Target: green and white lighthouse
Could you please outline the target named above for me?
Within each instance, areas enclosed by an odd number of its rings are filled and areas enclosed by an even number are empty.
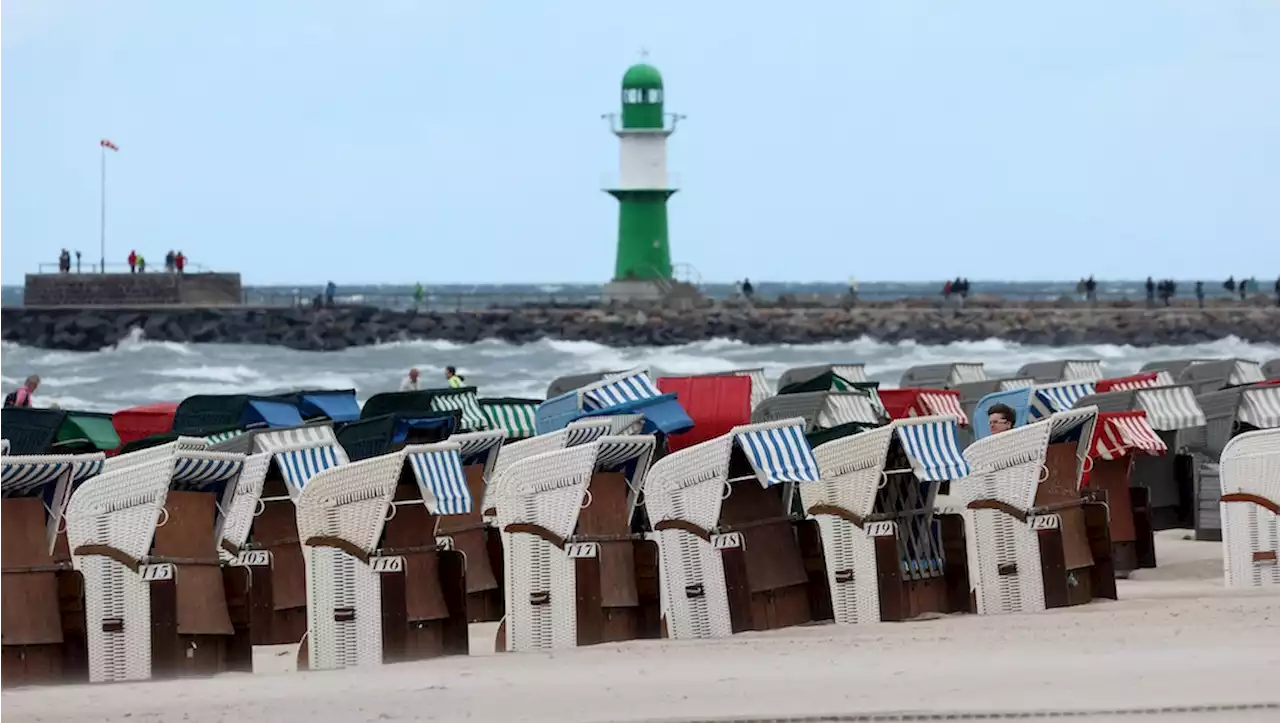
[[[620,143],[620,165],[616,183],[604,190],[619,201],[619,216],[616,265],[610,291],[613,297],[656,297],[672,283],[672,268],[668,228],[667,201],[676,191],[669,182],[667,168],[667,141],[681,117],[664,111],[664,84],[659,70],[646,62],[629,67],[623,77],[621,87],[621,114],[606,114]]]

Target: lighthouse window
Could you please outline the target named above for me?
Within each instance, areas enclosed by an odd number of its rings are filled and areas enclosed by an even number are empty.
[[[657,89],[649,89],[648,92],[648,103],[657,103],[661,102],[661,91]]]

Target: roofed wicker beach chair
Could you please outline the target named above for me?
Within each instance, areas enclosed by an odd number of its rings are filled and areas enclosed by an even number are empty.
[[[907,388],[914,387],[949,389],[958,384],[980,382],[988,380],[983,363],[938,363],[940,364],[919,365],[908,368],[902,375],[899,386]]]
[[[1102,412],[1142,411],[1146,421],[1167,449],[1168,454],[1141,454],[1124,457],[1131,464],[1129,491],[1132,500],[1137,530],[1148,523],[1154,531],[1177,528],[1188,529],[1195,527],[1196,498],[1193,461],[1189,449],[1195,439],[1202,438],[1206,418],[1191,388],[1185,385],[1135,386],[1109,384],[1109,390],[1082,397],[1075,402],[1075,407],[1096,406]],[[1137,552],[1138,567],[1155,567],[1154,549]],[[1145,523],[1141,520],[1143,508],[1149,510],[1149,521]],[[1166,373],[1162,371],[1134,375],[1140,377]],[[1118,569],[1124,570],[1125,560],[1117,560]],[[1099,388],[1108,387],[1100,381]],[[1116,515],[1113,508],[1113,528]]]
[[[657,553],[655,544],[634,531],[632,525],[656,441],[652,435],[608,436],[588,443],[526,457],[505,468],[500,479],[504,492],[496,514],[505,539],[506,617],[498,632],[497,649],[516,651],[554,649],[640,638],[656,638],[660,634]]]
[[[211,674],[225,670],[236,632],[231,621],[218,546],[225,511],[244,465],[243,455],[208,451],[200,438],[182,438],[167,444],[111,458],[104,463],[103,472],[80,485],[66,507],[67,534],[75,567],[84,577],[90,682],[137,680],[191,673]]]
[[[806,512],[818,521],[823,544],[826,573],[836,623],[847,624],[903,620],[928,612],[957,612],[970,610],[963,521],[956,510],[938,516],[934,505],[941,485],[967,477],[968,469],[957,440],[957,422],[954,416],[929,416],[894,421],[890,425],[830,441],[813,448],[822,475],[820,483],[799,486]]]
[[[105,458],[101,452],[77,455],[9,455],[10,442],[3,440],[0,522],[4,530],[4,543],[0,550],[0,564],[4,569],[5,603],[3,607],[3,686],[85,680],[88,672],[83,607],[83,585],[80,574],[73,569],[63,533],[65,505],[75,487],[101,470]]]
[[[1258,362],[1244,359],[1225,359],[1193,364],[1184,369],[1178,377],[1178,383],[1190,385],[1197,394],[1216,391],[1232,386],[1247,385],[1267,380]]]
[[[1207,421],[1202,434],[1191,435],[1189,442],[1195,456],[1195,464],[1197,505],[1195,527],[1196,540],[1222,540],[1221,506],[1215,503],[1221,495],[1220,462],[1230,440],[1241,434],[1256,430],[1280,428],[1280,383],[1259,383],[1246,386],[1238,386],[1198,395],[1196,399]]]
[[[1021,377],[1032,377],[1040,384],[1060,382],[1085,381],[1094,381],[1105,377],[1100,360],[1095,359],[1079,360],[1058,360],[1028,363],[1022,366],[1014,376]]]
[[[969,570],[978,614],[1029,612],[1087,602],[1095,598],[1116,598],[1105,503],[1080,494],[1080,486],[1097,412],[1093,407],[1054,414],[1038,422],[1023,424],[1005,432],[979,438],[963,452],[972,474],[952,488],[952,497],[963,503],[969,554]]]
[[[1156,567],[1154,528],[1147,489],[1135,485],[1130,478],[1135,458],[1166,455],[1168,447],[1148,422],[1145,411],[1118,411],[1114,412],[1099,412],[1088,454],[1088,470],[1084,473],[1083,486],[1091,492],[1104,492],[1109,514],[1109,535],[1111,539],[1113,564],[1116,572],[1123,575],[1135,569]]]
[[[483,398],[478,400],[479,407],[486,418],[490,429],[505,430],[508,440],[513,441],[525,439],[536,435],[536,416],[537,408],[543,400],[515,398]]]
[[[676,394],[662,394],[643,369],[634,369],[624,373],[606,376],[600,380],[548,400],[539,406],[537,413],[538,433],[544,434],[562,429],[575,420],[591,416],[626,414],[643,414],[645,421],[645,432],[660,432],[664,434],[673,434],[689,430],[693,423],[676,399]]]
[[[847,383],[858,383],[871,381],[865,370],[865,365],[861,363],[839,363],[833,364],[815,365],[788,369],[780,376],[777,386],[780,394],[783,389],[799,385],[805,385],[818,378],[829,380],[834,376]],[[806,389],[803,391],[846,391],[842,389],[833,389],[824,383],[821,389]]]
[[[1222,495],[1220,499],[1221,507],[1225,584],[1233,588],[1267,587],[1280,590],[1280,443],[1280,427],[1245,432],[1231,439],[1221,453],[1220,474]]]
[[[465,654],[468,650],[464,556],[436,538],[438,519],[445,515],[467,515],[474,506],[462,467],[461,444],[449,442],[407,446],[399,450],[315,472],[295,496],[298,530],[306,560],[308,661],[310,669],[333,669],[431,657],[442,654]]]
[[[721,437],[672,453],[655,463],[644,484],[645,504],[660,549],[663,608],[667,634],[673,638],[723,637],[738,631],[772,629],[820,619],[831,610],[820,564],[807,566],[802,540],[813,541],[815,562],[821,562],[816,524],[791,512],[795,485],[819,481],[818,465],[804,436],[806,421],[798,418],[738,427]],[[797,527],[810,528],[797,534]]]
[[[703,379],[715,377],[735,376],[746,377],[750,380],[750,406],[752,410],[759,404],[774,395],[774,390],[768,381],[763,368],[750,368],[746,369],[738,369],[719,372],[681,377],[665,377],[669,379]],[[658,386],[662,386],[660,378]]]

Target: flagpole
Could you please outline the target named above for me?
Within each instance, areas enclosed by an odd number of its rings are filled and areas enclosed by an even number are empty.
[[[105,273],[105,229],[106,207],[106,145],[100,143],[101,161],[101,196],[100,219],[100,273]]]

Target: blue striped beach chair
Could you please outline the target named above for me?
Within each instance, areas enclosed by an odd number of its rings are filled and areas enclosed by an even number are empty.
[[[1098,408],[1087,407],[1064,412],[977,440],[963,452],[972,472],[963,482],[953,485],[953,496],[963,507],[968,542],[970,579],[980,615],[1031,612],[1085,602],[1099,597],[1116,598],[1106,505],[1080,494],[1080,483],[1086,468]]]
[[[63,588],[78,589],[81,582],[64,580],[79,575],[73,571],[62,528],[65,505],[71,493],[85,480],[102,471],[103,453],[75,455],[8,455],[9,443],[4,439],[3,476],[0,485],[0,504],[6,536],[0,555],[5,571],[4,657],[4,686],[60,682],[83,677],[87,672],[87,660],[77,659],[75,652],[84,648],[84,633],[80,626],[64,627],[64,620],[72,620],[81,603],[59,596],[59,579],[64,581]]]
[[[548,400],[539,406],[537,414],[537,427],[540,435],[566,428],[570,422],[586,417],[621,414],[643,414],[645,418],[645,432],[679,433],[692,427],[693,422],[677,401],[675,394],[662,394],[643,370],[635,370],[622,374],[607,376],[602,380]]]
[[[84,577],[90,682],[143,680],[162,675],[222,672],[235,632],[230,620],[216,540],[223,515],[244,466],[244,455],[208,451],[200,439],[183,438],[163,445],[113,457],[104,463],[102,473],[84,482],[72,495],[66,511],[67,535],[75,567]]]
[[[814,448],[822,474],[822,483],[799,488],[806,512],[818,521],[835,622],[845,624],[903,620],[927,612],[966,612],[969,607],[962,520],[958,516],[940,517],[935,508],[942,484],[956,484],[970,473],[958,440],[958,422],[955,416],[924,416],[896,420],[887,426],[836,439]]]
[[[818,464],[805,438],[805,420],[798,418],[737,427],[725,435],[669,454],[654,464],[644,483],[645,506],[660,550],[663,612],[670,638],[723,637],[742,630],[767,629],[813,620],[805,562],[798,540],[790,498],[796,486],[820,481]],[[763,619],[754,612],[757,601],[777,614]],[[729,596],[730,589],[749,592]]]
[[[436,537],[439,518],[449,515],[467,515],[475,505],[463,469],[462,444],[447,442],[407,446],[397,451],[319,470],[307,480],[295,498],[298,530],[306,558],[309,662],[310,669],[333,669],[412,659],[437,654],[467,653],[466,612],[460,599],[465,595],[465,562],[461,553],[445,548]],[[420,596],[429,599],[420,610],[408,602]],[[384,628],[385,611],[400,610],[401,614],[385,616],[391,627]],[[443,638],[443,643],[428,651],[428,641]],[[431,610],[431,598],[438,599],[437,609]]]
[[[484,521],[480,507],[506,437],[506,431],[495,430],[454,435],[447,440],[458,444],[468,488],[473,504],[468,512],[440,517],[436,538],[443,544],[464,554],[467,564],[466,577],[468,622],[492,622],[501,619],[503,606],[502,587],[502,551],[499,533]]]
[[[547,650],[638,638],[657,638],[661,630],[654,624],[661,602],[637,580],[657,575],[656,548],[640,534],[633,534],[631,525],[657,440],[651,435],[602,435],[589,442],[524,457],[505,467],[498,481],[506,490],[496,513],[504,539],[506,617],[498,633],[497,648],[512,651]]]

